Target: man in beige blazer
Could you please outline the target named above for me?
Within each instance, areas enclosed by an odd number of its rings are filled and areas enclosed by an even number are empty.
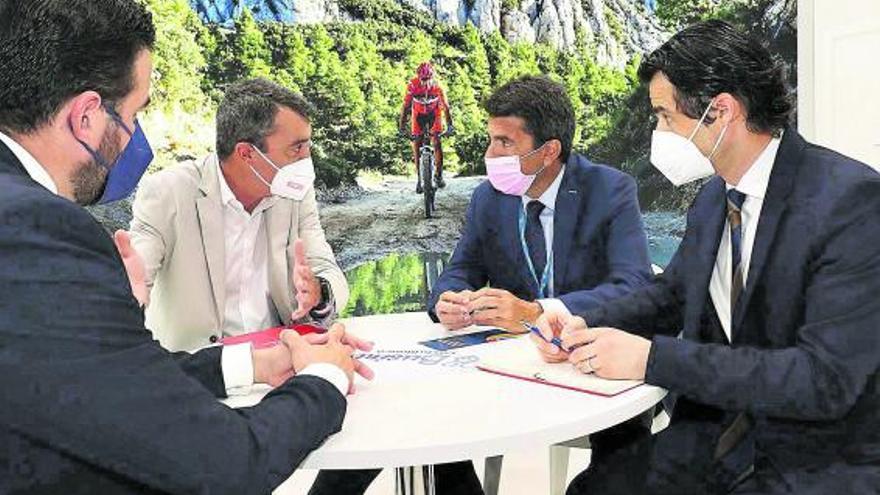
[[[257,79],[231,85],[217,111],[217,152],[200,161],[178,164],[143,179],[135,198],[131,228],[132,245],[143,258],[151,297],[146,309],[146,323],[163,346],[171,350],[190,350],[213,344],[220,338],[293,322],[329,323],[347,302],[348,285],[325,238],[318,214],[310,152],[311,136],[310,105],[297,94],[268,81]]]

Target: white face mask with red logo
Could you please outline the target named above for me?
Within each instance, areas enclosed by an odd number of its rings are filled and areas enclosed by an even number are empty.
[[[313,187],[316,176],[314,166],[311,157],[307,157],[291,163],[282,167],[278,166],[255,146],[254,149],[273,167],[277,170],[276,174],[270,183],[263,178],[252,166],[251,171],[269,188],[272,195],[278,196],[298,201],[303,200],[310,189]]]

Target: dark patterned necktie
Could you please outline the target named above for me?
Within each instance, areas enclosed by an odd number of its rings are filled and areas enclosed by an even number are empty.
[[[743,204],[747,195],[735,189],[730,189],[727,193],[727,211],[729,223],[732,254],[732,263],[731,282],[730,301],[731,315],[732,315],[743,286],[742,251],[742,219],[741,212]]]
[[[753,473],[755,455],[753,421],[747,412],[738,412],[719,437],[713,457],[722,467],[719,482],[728,486],[735,486]],[[731,325],[732,330],[734,310],[743,287],[742,250],[742,207],[746,198],[746,194],[731,188],[727,193],[727,208],[730,232],[732,258],[731,289],[730,293]]]
[[[540,216],[545,207],[540,201],[532,200],[527,205],[527,219],[525,231],[525,239],[530,258],[532,263],[540,290],[541,279],[545,270],[547,253],[546,252],[546,242],[543,227],[540,220]]]

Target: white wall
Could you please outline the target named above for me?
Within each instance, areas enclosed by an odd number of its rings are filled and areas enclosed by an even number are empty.
[[[829,147],[880,168],[880,0],[798,0],[798,95],[799,131],[809,140]]]

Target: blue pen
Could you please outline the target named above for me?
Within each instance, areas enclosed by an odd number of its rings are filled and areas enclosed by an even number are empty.
[[[529,332],[533,333],[546,342],[554,345],[564,352],[570,352],[564,348],[560,339],[556,336],[551,338],[553,339],[547,340],[540,331],[539,328],[531,324],[524,320],[520,322]]]

